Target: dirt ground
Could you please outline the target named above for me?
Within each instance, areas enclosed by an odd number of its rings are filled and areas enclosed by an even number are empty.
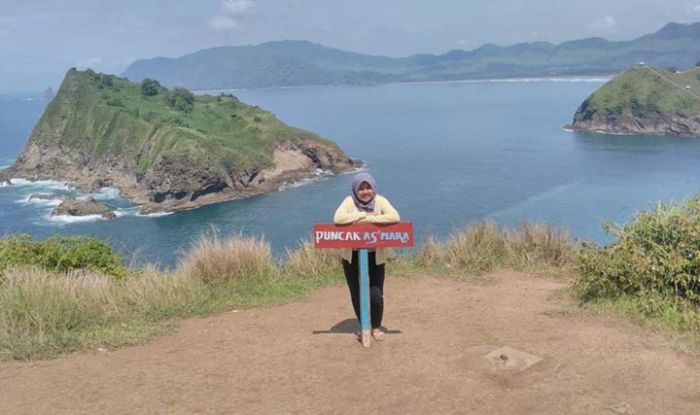
[[[85,352],[49,361],[0,363],[0,414],[358,414],[362,413],[427,414],[700,414],[700,359],[669,348],[667,339],[651,330],[618,320],[581,313],[560,292],[566,283],[502,270],[491,283],[472,283],[427,277],[407,279],[388,277],[385,289],[385,326],[390,332],[384,341],[366,349],[353,339],[354,323],[346,287],[340,286],[320,290],[302,301],[281,306],[235,311],[207,318],[186,320],[175,334],[156,339],[146,345],[105,352]],[[524,352],[542,359],[526,369],[515,351]]]

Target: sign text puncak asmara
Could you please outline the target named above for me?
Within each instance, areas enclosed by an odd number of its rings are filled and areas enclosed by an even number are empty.
[[[312,237],[315,248],[343,248],[366,249],[396,247],[412,247],[414,242],[413,224],[410,222],[402,222],[385,226],[371,223],[357,223],[349,225],[321,224],[314,224],[312,232]]]

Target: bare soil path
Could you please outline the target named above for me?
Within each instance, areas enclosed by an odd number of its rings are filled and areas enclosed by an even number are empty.
[[[186,320],[175,334],[163,337],[141,346],[106,352],[85,352],[50,361],[0,363],[0,414],[357,414],[361,413],[426,414],[700,414],[700,359],[670,349],[664,337],[648,329],[616,320],[576,312],[576,306],[559,293],[565,282],[500,270],[492,283],[474,283],[426,277],[407,279],[387,278],[385,325],[390,332],[383,343],[373,343],[371,350],[363,349],[350,334],[355,328],[345,286],[322,289],[302,301],[285,305],[225,313],[207,318]],[[517,355],[502,346],[543,358],[525,369]],[[495,350],[495,362],[484,357]]]

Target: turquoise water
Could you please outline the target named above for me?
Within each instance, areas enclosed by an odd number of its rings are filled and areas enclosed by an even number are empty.
[[[488,218],[509,224],[527,220],[566,226],[575,237],[605,241],[602,221],[625,222],[637,211],[654,206],[658,200],[683,200],[697,193],[700,182],[700,140],[682,138],[580,134],[562,130],[580,104],[602,81],[550,81],[395,84],[372,87],[327,87],[234,91],[243,101],[266,108],[291,125],[311,130],[336,141],[349,155],[364,160],[380,187],[406,220],[414,222],[419,239],[430,233],[442,238],[467,223]],[[40,237],[53,233],[96,235],[110,240],[131,262],[154,262],[170,267],[198,236],[213,229],[223,234],[264,235],[279,257],[309,233],[313,223],[331,221],[333,211],[347,193],[352,176],[340,176],[245,200],[228,202],[160,217],[140,217],[128,202],[115,198],[117,192],[106,190],[99,196],[123,215],[112,221],[95,220],[73,223],[48,219],[51,204],[24,202],[30,193],[51,193],[59,196],[73,192],[52,183],[0,188],[0,233],[26,231]],[[27,101],[20,97],[0,97],[0,164],[10,164],[21,149],[46,102]]]

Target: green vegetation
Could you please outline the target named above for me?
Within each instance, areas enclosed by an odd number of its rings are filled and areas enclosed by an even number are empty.
[[[595,116],[604,119],[611,117],[620,117],[626,114],[638,117],[653,115],[677,115],[685,117],[700,113],[700,69],[696,68],[683,73],[677,73],[650,67],[635,67],[616,77],[593,93],[582,105],[577,112],[574,120],[587,120]]]
[[[174,328],[176,319],[242,307],[284,302],[297,299],[317,288],[343,282],[338,252],[333,250],[315,250],[308,241],[288,253],[286,261],[275,263],[268,243],[260,239],[235,236],[223,240],[216,236],[203,236],[189,252],[184,253],[175,271],[162,272],[150,266],[142,269],[126,269],[115,265],[116,258],[104,243],[89,238],[77,239],[53,237],[41,242],[19,234],[0,240],[0,358],[33,359],[94,347],[114,347],[140,343]],[[572,292],[586,304],[643,321],[655,322],[686,334],[685,344],[700,343],[700,197],[682,204],[661,204],[653,211],[639,214],[629,223],[619,228],[609,227],[616,239],[604,248],[592,243],[574,244],[565,231],[544,225],[525,223],[511,230],[490,222],[470,225],[457,231],[443,243],[430,239],[414,251],[391,259],[392,275],[428,275],[473,279],[499,268],[512,268],[526,272],[575,278]]]
[[[150,79],[146,78],[141,83],[141,93],[146,96],[154,96],[161,92],[162,88],[160,84],[155,80]]]
[[[148,78],[157,79],[165,85],[177,86],[182,85],[192,89],[252,88],[278,86],[348,84],[369,84],[397,81],[448,80],[505,77],[581,75],[592,75],[617,73],[643,61],[650,65],[686,69],[694,66],[700,53],[700,45],[697,41],[700,31],[700,23],[686,24],[670,23],[654,33],[629,41],[610,41],[600,38],[590,38],[566,42],[556,45],[545,42],[518,43],[510,46],[484,45],[472,51],[453,50],[441,55],[421,54],[400,58],[366,55],[339,50],[304,41],[289,41],[269,42],[254,46],[219,47],[199,51],[176,59],[162,58],[136,61],[127,68],[124,75],[133,80]]]
[[[40,145],[61,146],[92,160],[117,159],[126,168],[142,174],[151,168],[168,171],[168,166],[181,160],[187,160],[186,166],[193,171],[225,172],[234,173],[264,168],[271,165],[274,146],[282,142],[295,142],[308,139],[334,146],[331,142],[308,132],[287,126],[276,119],[274,115],[257,107],[245,105],[232,95],[210,96],[196,96],[181,87],[171,90],[161,87],[157,81],[148,79],[138,84],[112,75],[102,74],[89,70],[83,72],[70,69],[55,98],[48,106],[34,129],[30,140]],[[196,190],[199,184],[191,184]]]
[[[126,269],[122,266],[120,257],[112,252],[110,245],[94,237],[53,235],[43,241],[39,241],[27,234],[19,234],[0,239],[0,276],[8,269],[19,266],[27,266],[40,268],[47,271],[62,273],[77,270],[88,270],[120,278],[126,275]]]
[[[616,240],[603,248],[593,244],[584,244],[579,253],[580,273],[576,288],[583,301],[595,301],[617,300],[645,315],[682,330],[700,330],[700,197],[680,204],[659,204],[655,210],[638,214],[631,222],[619,228],[611,228]]]

